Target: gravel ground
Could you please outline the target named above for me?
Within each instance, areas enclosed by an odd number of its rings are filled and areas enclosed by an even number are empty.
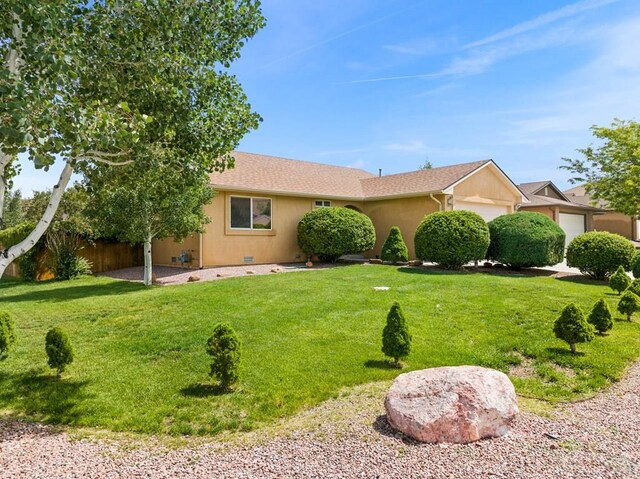
[[[328,401],[273,428],[246,434],[238,441],[227,443],[187,440],[187,445],[173,450],[149,440],[145,443],[132,445],[125,439],[92,439],[72,440],[67,434],[42,425],[5,420],[0,421],[0,478],[11,478],[359,478],[640,478],[640,362],[629,370],[625,379],[593,399],[560,407],[551,419],[522,412],[506,437],[464,445],[443,445],[419,444],[394,433],[388,426],[381,403],[387,384],[361,386],[352,394]]]
[[[274,264],[246,265],[223,267],[215,267],[199,269],[191,269],[174,267],[158,266],[153,266],[153,272],[158,279],[157,284],[166,285],[184,283],[188,282],[189,277],[195,275],[199,277],[201,281],[213,281],[235,276],[245,276],[249,274],[275,274],[273,270],[278,269],[278,273],[309,271],[317,270],[335,266],[331,264],[316,264],[311,268],[307,268],[304,263],[294,263],[290,264]],[[144,275],[143,266],[126,268],[102,273],[98,275],[131,281],[143,281]]]

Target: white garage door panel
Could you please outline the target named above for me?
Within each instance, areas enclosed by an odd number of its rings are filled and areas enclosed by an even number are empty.
[[[585,232],[585,215],[579,214],[575,214],[559,213],[559,224],[561,228],[565,231],[566,237],[566,241],[565,245],[568,246],[572,239],[581,234]]]
[[[509,209],[508,206],[492,205],[468,202],[455,202],[454,206],[454,210],[466,210],[474,212],[480,215],[487,222],[492,220],[499,216],[509,213]]]

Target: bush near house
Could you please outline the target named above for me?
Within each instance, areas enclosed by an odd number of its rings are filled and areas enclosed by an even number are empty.
[[[323,261],[334,261],[344,254],[357,254],[369,250],[374,246],[376,239],[374,226],[367,216],[351,209],[350,208],[319,208],[306,213],[298,223],[297,232],[298,243],[303,252],[309,256],[316,255]]]
[[[586,320],[582,311],[576,304],[570,302],[563,310],[561,314],[555,322],[553,330],[557,338],[561,339],[569,344],[572,353],[576,354],[576,343],[590,342],[594,337],[594,327]]]
[[[14,321],[12,315],[4,311],[0,311],[0,361],[6,358],[16,339],[15,334]]]
[[[550,266],[562,262],[564,257],[565,233],[555,222],[545,215],[533,212],[519,212],[498,217],[488,223],[490,234],[490,243],[487,253],[487,258],[507,265],[512,268]]]
[[[582,234],[573,239],[567,249],[567,266],[578,268],[584,274],[600,280],[605,279],[621,265],[625,270],[629,270],[632,258],[635,252],[633,244],[627,239],[619,235],[607,232],[595,231]]]
[[[623,267],[619,266],[615,273],[610,276],[609,281],[609,286],[620,295],[620,294],[630,286],[631,280],[626,273]]]
[[[486,223],[478,214],[463,210],[436,212],[426,216],[416,229],[414,240],[417,258],[424,261],[434,262],[447,269],[458,269],[468,262],[481,260],[485,257],[490,241],[489,230]]]
[[[634,313],[640,310],[640,297],[633,292],[628,289],[622,296],[619,302],[617,307],[618,311],[626,316],[628,321],[631,321],[631,318]]]
[[[381,257],[382,261],[389,261],[393,263],[402,262],[406,262],[408,259],[408,250],[402,236],[401,231],[398,226],[393,226],[390,231],[388,236],[382,248]]]
[[[591,311],[588,318],[588,322],[593,325],[597,332],[601,335],[613,328],[613,321],[611,312],[607,303],[604,299],[600,299],[594,306]]]

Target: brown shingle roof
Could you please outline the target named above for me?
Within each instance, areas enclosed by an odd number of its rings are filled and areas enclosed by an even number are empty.
[[[440,192],[490,161],[486,160],[379,177],[363,170],[248,153],[234,152],[235,164],[234,168],[221,173],[210,174],[212,186],[220,190],[231,189],[242,191],[287,194],[329,198],[339,198],[360,200]]]
[[[585,205],[593,206],[592,199],[586,192],[584,185],[579,185],[563,192],[571,201]],[[596,206],[600,208],[607,209],[608,207],[607,202],[603,200],[596,200]]]
[[[334,198],[362,199],[364,197],[360,179],[374,177],[374,175],[361,169],[349,168],[248,153],[234,152],[235,164],[234,168],[221,173],[214,173],[210,175],[212,185],[218,189],[232,189],[245,191],[274,193]]]
[[[370,178],[361,180],[366,198],[379,198],[441,192],[491,160],[483,160],[474,162],[403,173]]]
[[[566,197],[565,193],[561,192],[551,181],[540,181],[538,182],[534,182],[519,184],[518,187],[526,196],[530,202],[523,207],[550,206],[561,206],[561,207],[574,209],[599,211],[599,208],[595,208],[587,204],[575,201],[574,198],[566,198],[571,201],[566,201],[561,199],[534,194],[546,186],[554,188],[557,192]]]

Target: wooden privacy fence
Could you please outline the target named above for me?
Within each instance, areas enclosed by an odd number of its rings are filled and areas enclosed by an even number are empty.
[[[91,264],[91,269],[93,273],[97,273],[135,266],[139,266],[143,264],[143,250],[142,245],[131,245],[127,243],[110,242],[103,240],[96,240],[93,244],[85,241],[81,241],[82,249],[78,250],[78,255],[88,260]],[[38,281],[52,279],[54,276],[50,268],[51,260],[51,253],[45,248],[39,260],[39,266],[37,276]],[[19,268],[15,261],[7,268],[5,274],[9,276],[20,276]]]

